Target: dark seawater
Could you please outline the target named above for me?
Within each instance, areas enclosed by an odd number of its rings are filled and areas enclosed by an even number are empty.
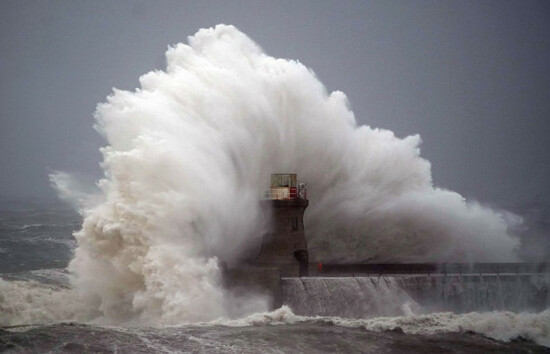
[[[550,348],[526,340],[521,332],[505,337],[505,341],[498,341],[466,329],[428,333],[404,331],[397,325],[377,327],[376,323],[368,325],[357,323],[348,325],[346,317],[322,318],[304,317],[297,321],[279,320],[264,320],[268,315],[259,315],[256,319],[239,323],[191,325],[167,327],[129,327],[101,326],[89,323],[63,322],[53,320],[48,311],[57,306],[63,308],[64,304],[37,301],[41,291],[71,291],[65,268],[72,256],[76,244],[72,233],[80,227],[81,219],[79,215],[67,207],[57,205],[48,207],[6,208],[0,210],[0,352],[13,353],[155,353],[192,352],[223,353],[294,353],[298,352],[311,353],[355,352],[374,353],[550,353]],[[26,317],[19,314],[26,311],[35,315]],[[419,319],[419,326],[428,319]],[[40,314],[41,306],[47,314]]]
[[[32,328],[22,332],[0,331],[0,350],[16,353],[23,352],[67,352],[74,353],[83,352],[106,353],[173,353],[177,352],[214,353],[382,353],[549,353],[550,349],[538,346],[529,342],[498,342],[475,334],[467,333],[462,334],[446,333],[431,335],[418,335],[404,334],[399,331],[374,332],[358,328],[348,328],[313,322],[290,325],[272,325],[237,327],[219,326],[193,326],[162,328],[131,328],[101,327],[78,324],[62,324]]]
[[[55,268],[65,268],[72,255],[76,242],[72,233],[80,228],[82,219],[75,211],[65,206],[56,205],[48,207],[22,207],[14,210],[0,209],[0,273],[18,272],[31,270]]]

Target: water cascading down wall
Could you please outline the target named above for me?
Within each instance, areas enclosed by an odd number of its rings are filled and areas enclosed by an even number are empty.
[[[354,318],[405,315],[412,313],[428,313],[436,311],[451,311],[458,313],[500,310],[539,312],[550,306],[550,274],[491,274],[443,275],[418,275],[325,277],[281,278],[283,302],[291,307],[296,314],[312,316],[336,316]]]

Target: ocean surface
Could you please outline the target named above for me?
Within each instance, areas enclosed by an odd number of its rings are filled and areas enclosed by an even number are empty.
[[[385,280],[386,304],[378,303],[376,312],[357,313],[355,309],[368,302],[365,292],[356,298],[344,285],[337,287],[350,306],[342,303],[332,305],[326,298],[319,300],[294,297],[288,301],[289,305],[272,312],[252,314],[245,318],[221,319],[212,322],[185,324],[174,326],[111,326],[90,319],[94,316],[78,316],[82,311],[75,292],[71,287],[66,268],[77,245],[72,233],[80,227],[82,218],[68,207],[56,205],[47,207],[4,207],[0,212],[0,352],[14,353],[83,352],[106,353],[211,352],[236,353],[329,353],[343,352],[388,353],[550,353],[550,310],[522,311],[501,309],[497,311],[456,313],[450,312],[430,312],[412,301],[396,306],[396,299],[406,300],[407,294],[401,293],[390,286],[393,280]],[[325,289],[329,286],[320,280],[306,280],[292,288],[294,292],[303,285]],[[357,288],[373,283],[369,279],[357,280]]]

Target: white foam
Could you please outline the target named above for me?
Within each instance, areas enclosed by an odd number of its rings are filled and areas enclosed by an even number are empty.
[[[420,157],[418,135],[399,139],[392,132],[358,125],[343,92],[328,93],[310,69],[298,62],[269,57],[249,38],[232,26],[219,25],[214,28],[202,29],[189,39],[189,44],[178,44],[167,50],[167,70],[147,73],[140,78],[141,87],[134,92],[116,90],[96,111],[96,128],[108,142],[102,150],[105,176],[98,184],[103,196],[87,199],[73,188],[76,184],[64,174],[51,177],[64,199],[81,201],[84,223],[76,238],[79,244],[69,268],[75,273],[74,284],[102,314],[105,319],[114,323],[170,324],[207,320],[227,315],[228,304],[220,286],[217,258],[235,262],[260,245],[263,225],[259,202],[273,172],[296,172],[301,179],[308,182],[310,203],[305,220],[312,260],[437,261],[512,261],[518,241],[507,234],[507,226],[499,214],[474,203],[467,203],[458,193],[433,188],[429,162]]]
[[[69,288],[45,284],[34,281],[6,281],[0,278],[0,326],[7,326],[37,324],[41,324],[72,320],[81,321],[89,317],[89,307],[83,303],[77,292]]]
[[[321,316],[311,317],[295,315],[287,305],[274,311],[255,313],[245,317],[236,319],[221,318],[208,322],[186,323],[201,326],[215,326],[219,325],[237,327],[275,325],[284,325],[311,322],[315,323],[322,322],[344,327],[361,328],[381,332],[401,328],[405,333],[416,334],[429,334],[451,332],[464,332],[471,331],[501,341],[508,341],[520,338],[533,341],[539,344],[550,347],[550,309],[537,313],[492,312],[459,314],[444,312],[418,315],[411,308],[403,309],[408,315],[392,317],[382,317],[367,319],[352,319]],[[5,281],[0,278],[0,326],[37,325],[67,321],[87,322],[92,318],[97,318],[93,323],[100,324],[110,322],[89,312],[92,307],[73,289],[42,284],[32,281]],[[141,331],[137,328],[111,327],[119,331]],[[29,330],[29,326],[12,330]]]
[[[44,226],[51,226],[53,225],[45,224],[26,224],[18,228],[18,229],[23,230],[25,230],[29,228],[38,228]]]
[[[220,319],[209,323],[206,325],[246,326],[295,324],[305,322],[323,322],[345,327],[362,327],[368,330],[381,332],[401,328],[405,333],[416,334],[429,334],[449,332],[464,332],[471,331],[501,341],[508,341],[520,338],[533,341],[539,344],[550,347],[550,309],[537,313],[487,312],[482,313],[474,312],[466,314],[456,314],[449,312],[444,312],[421,315],[411,313],[405,316],[389,317],[382,317],[370,319],[349,319],[338,317],[325,317],[321,316],[309,317],[295,315],[289,307],[284,306],[274,311],[256,314],[237,320],[226,320]]]

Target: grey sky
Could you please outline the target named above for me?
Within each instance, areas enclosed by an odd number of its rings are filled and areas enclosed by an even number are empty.
[[[166,46],[184,41],[199,29],[220,23],[233,24],[247,34],[273,56],[296,59],[313,69],[328,89],[346,92],[359,123],[392,130],[400,137],[418,133],[423,137],[422,155],[431,161],[435,184],[487,203],[510,205],[535,201],[550,205],[550,1],[196,1],[1,1],[0,8],[0,195],[47,198],[55,196],[46,176],[52,169],[99,177],[99,147],[105,144],[92,127],[94,106],[109,94],[112,88],[135,89],[139,76],[153,69],[163,69]]]

